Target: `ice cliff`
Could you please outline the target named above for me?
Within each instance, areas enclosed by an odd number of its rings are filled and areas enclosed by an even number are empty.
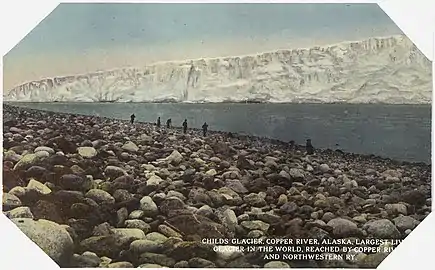
[[[432,94],[432,72],[431,63],[406,36],[395,36],[370,39],[309,48],[281,50],[253,55],[199,59],[156,63],[136,68],[122,68],[95,73],[48,78],[25,83],[5,92],[4,101],[37,102],[216,102],[313,102],[379,103],[408,103],[413,104],[430,103]]]

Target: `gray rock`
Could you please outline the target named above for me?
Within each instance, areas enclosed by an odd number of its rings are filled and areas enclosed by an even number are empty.
[[[175,260],[163,254],[161,254],[155,253],[147,252],[140,255],[139,261],[143,263],[143,262],[150,263],[156,263],[169,267],[173,267],[173,266],[176,262]]]
[[[17,186],[13,188],[8,192],[8,193],[17,197],[21,197],[25,195],[27,191],[27,188],[21,187],[22,186]]]
[[[3,155],[3,160],[6,161],[18,162],[22,157],[22,156],[17,154],[13,151],[10,150],[6,152]]]
[[[241,226],[249,230],[260,230],[265,232],[269,229],[270,225],[260,220],[255,220],[251,221],[245,221],[241,222]]]
[[[107,267],[112,261],[112,259],[105,256],[103,256],[100,258],[101,260],[99,267],[102,268],[107,268]]]
[[[140,139],[138,140],[142,143],[149,143],[154,141],[152,137],[146,134],[141,134],[138,139]]]
[[[97,156],[97,150],[93,147],[78,147],[77,150],[79,155],[85,158],[92,158],[96,156]]]
[[[141,219],[144,215],[144,211],[140,210],[136,210],[132,211],[129,215],[129,219]]]
[[[237,217],[237,220],[240,222],[249,220],[249,215],[245,213]]]
[[[150,252],[157,253],[162,249],[162,244],[157,242],[146,239],[141,239],[143,240],[137,240],[133,241],[130,245],[130,249],[133,253],[137,254],[141,254],[146,252]]]
[[[167,197],[176,197],[182,200],[183,201],[187,198],[181,193],[177,191],[171,190],[169,192],[168,190]]]
[[[297,180],[301,180],[305,178],[304,171],[301,169],[295,168],[291,168],[289,172],[290,176],[294,179]]]
[[[152,233],[148,233],[145,237],[145,239],[158,243],[163,243],[169,238],[164,235],[160,233],[156,232],[150,232]]]
[[[3,193],[2,201],[3,209],[7,211],[17,207],[21,206],[22,204],[21,200],[16,196],[12,194],[8,193]]]
[[[283,194],[281,194],[278,198],[277,205],[280,206],[281,206],[288,202],[288,198],[287,195]]]
[[[267,203],[262,197],[255,193],[250,193],[252,194],[245,195],[243,199],[248,205],[256,207],[262,207],[266,205]]]
[[[167,162],[174,165],[178,165],[182,162],[183,158],[183,156],[176,150],[174,150],[166,159]]]
[[[209,176],[213,176],[217,175],[217,173],[215,169],[211,169],[205,172],[205,174]]]
[[[170,227],[166,225],[162,224],[158,226],[158,231],[162,234],[168,237],[171,237],[182,238],[182,235]]]
[[[280,176],[285,179],[290,180],[291,180],[291,175],[285,171],[283,170],[281,170],[279,174],[279,176]]]
[[[196,257],[192,258],[187,262],[189,262],[189,266],[193,268],[216,268],[216,265],[212,262],[208,260],[202,258]]]
[[[270,213],[261,213],[257,215],[257,217],[258,219],[267,223],[270,224],[278,223],[281,219],[281,217],[277,215]]]
[[[7,213],[8,218],[12,219],[19,218],[26,218],[33,219],[34,217],[29,207],[25,206],[21,207],[18,207],[8,212]]]
[[[90,256],[86,255],[84,255],[86,252],[81,255],[76,254],[75,253],[71,259],[71,265],[72,267],[83,268],[94,268],[99,266],[101,262],[101,259],[95,254],[95,256],[95,257],[91,255]],[[95,253],[90,252],[87,253],[89,253],[93,254]]]
[[[288,202],[284,204],[280,207],[280,211],[281,211],[287,214],[292,214],[299,208],[297,204],[293,202]]]
[[[125,223],[126,228],[136,228],[141,230],[145,233],[147,233],[151,230],[151,226],[142,220],[137,219],[134,219],[130,220],[126,220]]]
[[[325,223],[326,221],[326,223],[335,218],[335,214],[331,212],[327,212],[323,214],[322,219]]]
[[[152,199],[152,198],[148,196],[144,196],[140,201],[140,208],[144,213],[145,216],[154,216],[158,214],[158,208],[156,204]]]
[[[89,190],[92,186],[92,182],[89,178],[76,175],[72,174],[66,174],[62,176],[61,176],[58,182],[59,186],[66,190],[85,191]]]
[[[134,153],[138,151],[139,149],[139,147],[134,143],[130,141],[128,142],[126,142],[122,147],[123,150]]]
[[[275,268],[279,269],[284,268],[290,268],[290,267],[287,263],[280,261],[271,261],[267,263],[266,263],[263,268]]]
[[[69,260],[73,254],[74,244],[70,234],[62,227],[58,224],[47,220],[41,219],[34,221],[33,219],[23,218],[11,219],[11,221],[28,237],[34,242],[52,259],[62,267],[68,267],[67,265]]]
[[[396,227],[390,220],[386,219],[383,219],[379,220],[373,220],[366,223],[363,227],[367,232],[377,238],[386,239],[394,239],[400,237],[401,235],[399,231]]]
[[[266,234],[263,231],[259,230],[251,230],[253,231],[249,231],[249,233],[247,235],[248,238],[256,239],[257,238],[263,237]]]
[[[44,195],[48,194],[52,192],[50,188],[49,188],[45,185],[34,179],[30,179],[29,184],[28,182],[27,189],[30,190],[34,190],[41,194],[45,194]]]
[[[407,209],[406,205],[399,203],[395,203],[397,204],[387,204],[385,205],[385,209],[388,213],[393,214],[402,214],[406,216],[407,214]]]
[[[235,213],[232,209],[226,209],[222,214],[223,216],[225,225],[232,230],[234,230],[236,225],[238,225],[238,221],[237,217]]]
[[[241,194],[247,193],[248,191],[246,187],[239,181],[241,180],[233,179],[229,179],[227,180],[226,181],[226,186],[235,192]]]
[[[117,262],[111,263],[106,267],[109,268],[134,268],[133,264],[129,262],[123,261],[121,262]]]
[[[39,151],[34,154],[38,157],[38,158],[42,160],[43,159],[49,157],[50,155],[48,152],[44,151]]]
[[[147,181],[147,186],[157,186],[162,182],[164,181],[160,178],[160,177],[156,175],[152,175]]]
[[[319,167],[320,171],[324,173],[329,172],[330,170],[330,169],[329,165],[325,164],[321,164]]]
[[[112,195],[105,191],[100,189],[90,189],[84,196],[93,200],[99,204],[114,204],[115,202],[115,200]]]
[[[126,171],[125,170],[121,168],[116,166],[110,166],[112,165],[108,166],[107,166],[104,171],[105,175],[111,178],[115,178],[120,177],[118,176],[128,175]]]
[[[349,220],[341,218],[334,218],[327,223],[327,225],[332,227],[333,229],[333,233],[335,236],[344,238],[347,237],[356,236],[360,235],[360,232],[356,224]]]
[[[133,228],[115,228],[113,229],[110,230],[114,233],[115,237],[127,239],[130,241],[145,239],[145,234],[141,229]]]
[[[39,157],[35,154],[26,154],[15,164],[14,169],[15,170],[26,169],[30,167],[30,166],[34,164],[42,158]]]
[[[420,224],[420,221],[417,220],[409,216],[401,216],[397,217],[393,220],[396,227],[401,231],[412,230]]]
[[[174,268],[189,268],[189,263],[187,261],[183,260],[182,261],[178,261],[174,266]]]

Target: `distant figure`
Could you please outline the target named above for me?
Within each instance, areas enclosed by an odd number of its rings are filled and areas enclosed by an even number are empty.
[[[183,133],[186,134],[187,132],[188,123],[187,125],[187,119],[185,119],[182,125],[183,127]]]
[[[295,141],[293,140],[292,139],[289,143],[290,149],[293,149],[291,150],[295,149]]]
[[[166,122],[166,126],[167,128],[171,128],[171,124],[172,120],[169,118]]]
[[[130,121],[132,125],[134,122],[136,117],[133,113],[130,117],[131,117],[131,121]]]
[[[202,126],[203,136],[206,137],[206,135],[208,128],[208,124],[205,122]]]
[[[162,118],[158,117],[157,122],[157,127],[160,128],[161,124],[161,119]]]
[[[306,150],[308,155],[310,155],[314,154],[314,148],[311,142],[311,139],[307,139],[306,144]]]
[[[342,154],[344,154],[344,152],[340,149],[340,145],[337,143],[336,142],[335,147],[336,147],[335,152]]]

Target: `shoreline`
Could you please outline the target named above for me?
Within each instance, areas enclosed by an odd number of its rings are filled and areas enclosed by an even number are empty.
[[[157,129],[150,122],[130,124],[128,120],[38,110],[4,105],[3,162],[3,210],[5,215],[62,267],[183,268],[277,268],[300,267],[376,268],[393,249],[379,253],[367,251],[358,253],[355,260],[335,260],[350,254],[342,247],[366,239],[388,239],[394,246],[411,233],[431,211],[431,164],[399,162],[382,158],[316,149],[315,155],[306,155],[303,146],[296,146],[295,150],[288,148],[288,143],[251,136],[235,135],[230,137],[227,132],[211,131],[204,139],[196,128],[185,135],[180,133],[180,129]],[[297,246],[285,245],[290,250],[304,250],[307,255],[298,260],[289,259],[288,252],[274,250],[274,258],[268,257],[268,250],[291,239],[329,239],[338,242],[327,251],[314,252],[322,247],[305,243]],[[239,239],[237,246],[209,243],[205,239]],[[267,248],[250,250],[249,238],[261,243],[275,242]],[[386,243],[365,241],[364,247],[384,248]],[[305,259],[327,254],[330,260]]]
[[[109,102],[90,102],[86,101],[82,102],[79,101],[75,102],[61,102],[55,101],[51,102],[43,101],[45,102],[33,101],[4,101],[4,104],[7,104],[11,106],[18,106],[16,104],[163,104],[167,105],[170,104],[174,104],[181,105],[179,104],[192,105],[200,105],[209,104],[213,105],[222,104],[245,104],[250,105],[254,104],[269,105],[349,105],[353,106],[358,105],[369,105],[392,106],[432,106],[432,102],[410,103],[392,103],[374,102],[360,103],[338,102],[325,102],[321,101],[317,102],[248,102],[242,101],[204,102],[164,102],[154,101],[132,102]]]
[[[430,166],[433,164],[430,162],[413,162],[394,159],[388,157],[371,154],[362,154],[350,152],[346,152],[341,150],[336,150],[320,148],[316,148],[316,152],[323,153],[325,152],[330,153],[335,153],[338,155],[349,155],[355,158],[372,159],[381,160],[385,162],[389,162],[397,164],[405,164],[420,166]],[[226,135],[230,133],[237,138],[244,139],[257,140],[286,148],[290,147],[288,142],[287,142],[269,137],[264,137],[247,134],[230,132],[219,130],[208,130],[208,134]],[[73,116],[84,116],[102,118],[100,119],[115,120],[122,121],[126,123],[130,123],[130,121],[128,120],[117,118],[113,118],[83,114],[49,111],[50,110],[33,109],[21,106],[14,105],[8,104],[3,104],[3,111],[6,106],[23,109],[25,111],[37,111],[52,114],[66,115]],[[135,123],[143,124],[151,126],[155,126],[155,123],[150,122],[146,122],[136,121]],[[295,144],[295,145],[299,151],[305,149],[305,145]],[[194,131],[199,134],[203,131],[199,128],[190,128],[188,129]],[[183,127],[174,126],[170,129],[181,131]],[[167,130],[163,122],[161,129]],[[412,104],[401,104],[404,105],[414,105]],[[216,104],[221,104],[219,103],[213,103]]]

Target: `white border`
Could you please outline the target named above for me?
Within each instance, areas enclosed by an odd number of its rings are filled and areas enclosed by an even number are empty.
[[[409,0],[355,1],[236,1],[240,2],[304,2],[331,3],[335,2],[348,3],[357,3],[378,2],[381,7],[402,30],[419,48],[429,59],[433,60],[435,38],[434,34],[435,18],[435,12],[433,0]],[[2,37],[0,44],[2,56],[7,52],[57,6],[58,1],[11,0],[9,1],[0,1],[0,26]],[[381,264],[378,269],[409,269],[413,268],[426,269],[434,269],[432,262],[433,251],[431,245],[435,243],[435,216],[432,212]],[[18,269],[32,267],[47,269],[52,269],[57,266],[42,250],[24,236],[4,215],[0,215],[0,236],[1,242],[0,269]],[[3,68],[0,70],[0,86],[3,92]],[[128,2],[126,1],[97,1],[92,2]],[[432,143],[432,158],[435,147]],[[432,194],[435,193],[434,185],[432,185]],[[127,1],[131,2],[151,2],[149,1]],[[196,0],[187,2],[205,2]],[[88,2],[86,1],[67,1],[71,2]],[[0,66],[3,67],[3,63],[0,59]],[[228,1],[212,1],[216,2],[230,2]],[[432,107],[432,117],[435,114]],[[432,125],[432,135],[435,129]],[[435,205],[432,199],[432,209]],[[186,2],[184,1],[169,1],[173,2]],[[0,101],[4,100],[0,95]],[[2,112],[0,112],[0,118],[2,118]],[[432,168],[432,176],[435,172]],[[0,133],[3,128],[1,124]]]

